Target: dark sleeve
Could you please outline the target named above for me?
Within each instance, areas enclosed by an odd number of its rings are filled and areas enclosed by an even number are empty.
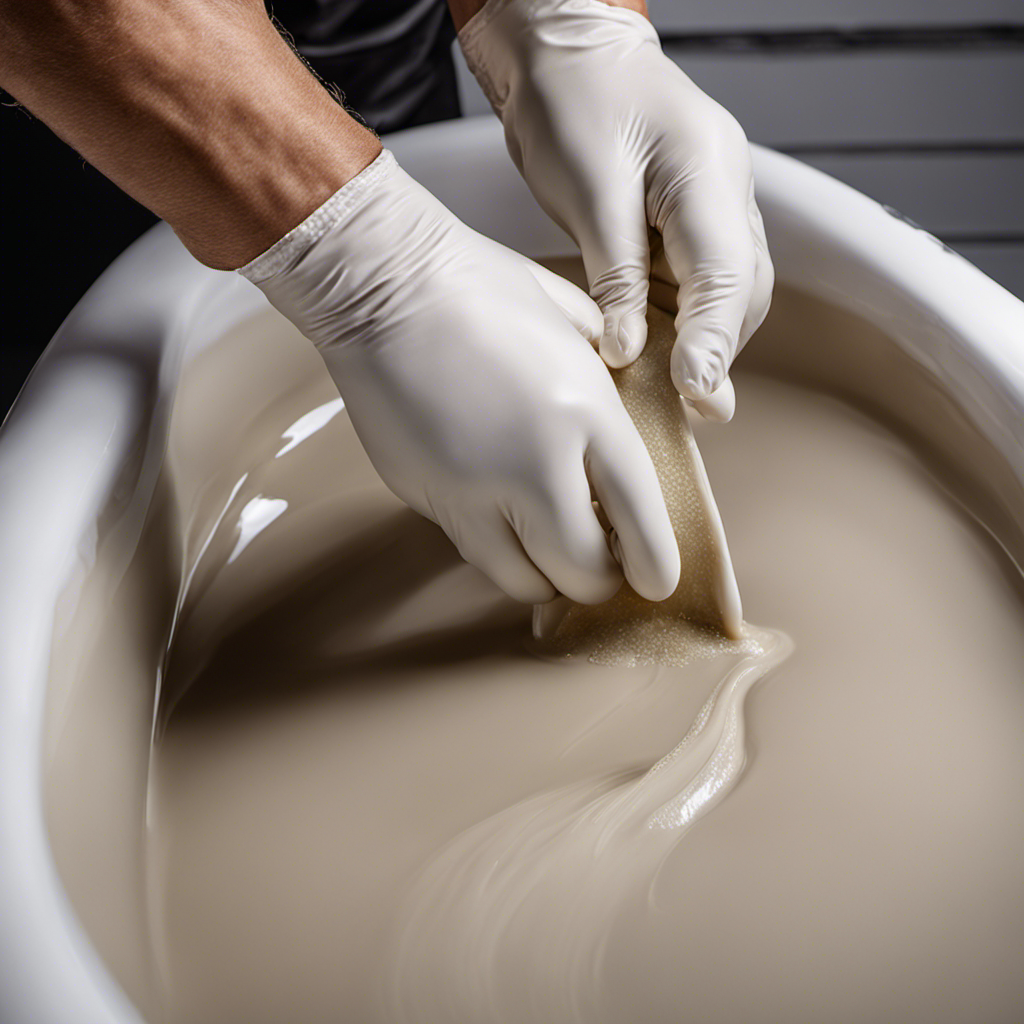
[[[347,108],[358,113],[369,126],[382,133],[424,123],[456,117],[460,114],[451,46],[456,34],[445,0],[268,0],[268,10],[292,39],[296,47],[320,77],[340,88]]]

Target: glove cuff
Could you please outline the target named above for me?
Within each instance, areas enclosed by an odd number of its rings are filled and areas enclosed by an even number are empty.
[[[502,55],[501,50],[491,37],[496,34],[487,31],[492,22],[514,4],[516,0],[487,0],[483,7],[468,21],[458,33],[458,39],[469,68],[474,75],[495,112],[500,116],[508,91],[507,83],[510,61]],[[529,19],[529,9],[522,11],[516,21],[525,21]],[[507,32],[498,32],[498,36],[507,35]]]
[[[258,285],[294,265],[310,247],[330,229],[349,217],[398,167],[395,157],[388,149],[382,149],[381,153],[365,168],[341,187],[304,220],[264,252],[236,270],[239,274]]]

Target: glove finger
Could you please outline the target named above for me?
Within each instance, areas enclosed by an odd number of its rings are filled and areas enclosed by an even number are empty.
[[[754,197],[754,189],[752,180],[748,204],[748,216],[756,257],[754,282],[748,307],[741,329],[737,352],[742,350],[749,339],[764,321],[770,308],[775,279],[774,268],[768,249],[762,218]]]
[[[763,221],[755,200],[753,179],[751,179],[748,203],[748,218],[755,250],[756,261],[753,286],[748,306],[740,329],[737,352],[741,351],[755,331],[761,326],[770,308],[774,281],[774,269],[768,250]],[[722,423],[730,421],[735,413],[735,392],[729,376],[709,397],[691,403],[694,409],[707,420]]]
[[[595,347],[599,344],[603,332],[604,318],[598,305],[581,289],[564,278],[531,260],[524,258],[523,262],[549,297],[559,308],[576,330]]]
[[[726,376],[724,381],[715,392],[706,398],[691,402],[692,407],[705,419],[711,422],[722,423],[728,422],[732,419],[735,412],[735,391],[730,377]]]
[[[472,522],[460,521],[458,530],[446,531],[465,560],[488,576],[499,588],[516,601],[528,604],[542,604],[556,597],[556,589],[528,557],[516,533],[498,510],[494,509],[472,518]]]
[[[774,270],[771,260],[757,255],[753,284],[749,303],[740,330],[736,354],[743,350],[749,340],[765,320],[770,309],[774,284]]]
[[[618,192],[605,203],[599,204],[592,210],[585,228],[574,233],[581,250],[591,296],[602,310],[604,319],[599,351],[606,364],[616,368],[628,365],[636,359],[644,348],[647,336],[646,315],[650,267],[648,232],[642,182],[638,182],[636,188]]]
[[[525,550],[537,567],[559,592],[581,604],[595,604],[610,599],[622,584],[622,571],[609,547],[608,538],[599,522],[590,497],[590,488],[581,458],[574,470],[559,474],[557,487],[537,496],[534,501],[521,501],[510,507],[507,514]]]
[[[739,197],[733,183],[720,176],[705,173],[694,178],[689,189],[667,213],[660,227],[669,264],[679,284],[676,320],[677,337],[672,356],[672,379],[679,393],[692,400],[705,399],[722,385],[740,343],[740,335],[754,285],[756,253],[746,206],[746,188]]]
[[[748,195],[748,216],[751,226],[755,246],[759,255],[769,256],[769,251],[762,214],[756,201],[756,193],[754,181],[752,177]]]
[[[626,578],[636,592],[651,601],[665,600],[676,589],[680,574],[680,555],[658,479],[646,447],[630,420],[625,416],[625,422],[593,438],[588,450],[588,464],[590,479],[599,502],[613,529],[612,546],[622,565]]]

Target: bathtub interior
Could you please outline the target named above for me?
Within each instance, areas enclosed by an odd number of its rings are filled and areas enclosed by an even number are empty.
[[[79,391],[92,389],[82,410],[96,424],[86,458],[114,463],[110,485],[99,486],[114,513],[81,513],[85,532],[70,559],[78,568],[56,603],[40,613],[55,624],[48,658],[42,775],[47,838],[62,886],[79,921],[67,921],[63,893],[51,901],[52,881],[25,866],[3,896],[22,888],[48,915],[20,947],[21,923],[0,923],[11,956],[4,984],[14,978],[27,1015],[63,1021],[88,1004],[90,1022],[135,1020],[115,990],[119,986],[146,1020],[166,1019],[164,963],[151,854],[150,750],[159,710],[184,674],[166,656],[174,627],[199,601],[213,566],[203,565],[202,546],[242,474],[254,467],[210,458],[212,431],[239,433],[278,414],[287,395],[301,392],[310,409],[333,407],[338,395],[315,353],[244,281],[198,268],[160,227],[140,242],[95,287],[44,358],[21,406],[65,432],[69,419],[39,400],[39,392],[80,363],[98,379],[95,388],[78,372]],[[1024,559],[1024,453],[1020,410],[1024,408],[1024,308],[1005,292],[848,189],[777,155],[756,151],[757,185],[780,280],[768,320],[739,360],[739,373],[771,375],[840,396],[910,441],[919,461],[1001,554],[1016,587]],[[537,210],[505,154],[497,121],[480,119],[416,130],[388,140],[402,164],[474,227],[525,253],[552,259],[569,250],[565,237]],[[230,342],[240,323],[272,340],[272,369],[256,374]],[[247,413],[230,424],[214,415],[225,389],[244,396]],[[34,718],[10,757],[35,758]],[[112,988],[80,938],[80,925],[116,983]],[[9,806],[3,823],[27,834]],[[50,461],[69,445],[63,435],[50,447]],[[18,855],[40,860],[34,838]],[[115,371],[144,383],[122,387]],[[180,384],[173,384],[182,350],[186,351]],[[579,278],[571,256],[560,267]],[[117,405],[127,390],[133,399],[126,410]],[[108,436],[107,413],[118,428]]]
[[[336,406],[338,393],[314,350],[275,312],[253,311],[242,328],[272,339],[274,358],[257,373],[239,361],[237,345],[213,342],[184,368],[171,414],[167,449],[148,518],[127,572],[99,545],[94,566],[65,601],[66,610],[54,640],[46,714],[45,795],[47,825],[57,867],[78,916],[109,969],[146,1020],[163,1020],[159,927],[148,846],[150,833],[149,764],[151,739],[170,696],[193,671],[167,658],[176,623],[186,621],[216,568],[203,562],[203,540],[217,527],[239,478],[259,467],[211,462],[208,430],[235,430],[241,437],[258,422],[273,420],[289,397],[301,392],[311,411]],[[923,467],[1005,553],[1008,574],[1024,561],[1024,492],[1011,464],[978,431],[928,368],[917,364],[877,326],[822,299],[784,285],[778,288],[768,320],[736,364],[738,374],[766,374],[841,397],[909,440]],[[246,418],[227,425],[215,412],[227,393],[245,394]],[[568,276],[579,276],[579,266],[571,257],[551,262]],[[98,670],[96,652],[103,651],[104,670]],[[282,429],[281,444],[295,434]],[[220,528],[237,528],[229,518]]]

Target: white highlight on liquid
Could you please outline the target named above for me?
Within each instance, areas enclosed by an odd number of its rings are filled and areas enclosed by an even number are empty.
[[[337,398],[314,409],[301,417],[283,432],[282,438],[288,442],[275,454],[275,458],[279,458],[296,447],[329,422],[345,407],[342,398]]]
[[[743,704],[749,689],[788,656],[793,645],[784,633],[747,626],[747,638],[754,641],[755,651],[744,654],[714,689],[680,743],[649,770],[587,780],[528,799],[468,829],[447,846],[420,877],[402,919],[388,991],[387,1018],[401,1024],[465,1021],[481,1024],[601,1023],[603,955],[616,919],[638,892],[649,890],[662,863],[686,832],[735,787],[745,763]]]
[[[288,501],[280,498],[268,498],[258,495],[250,500],[243,508],[238,519],[239,536],[235,546],[227,560],[227,564],[232,564],[258,535],[288,509]]]

